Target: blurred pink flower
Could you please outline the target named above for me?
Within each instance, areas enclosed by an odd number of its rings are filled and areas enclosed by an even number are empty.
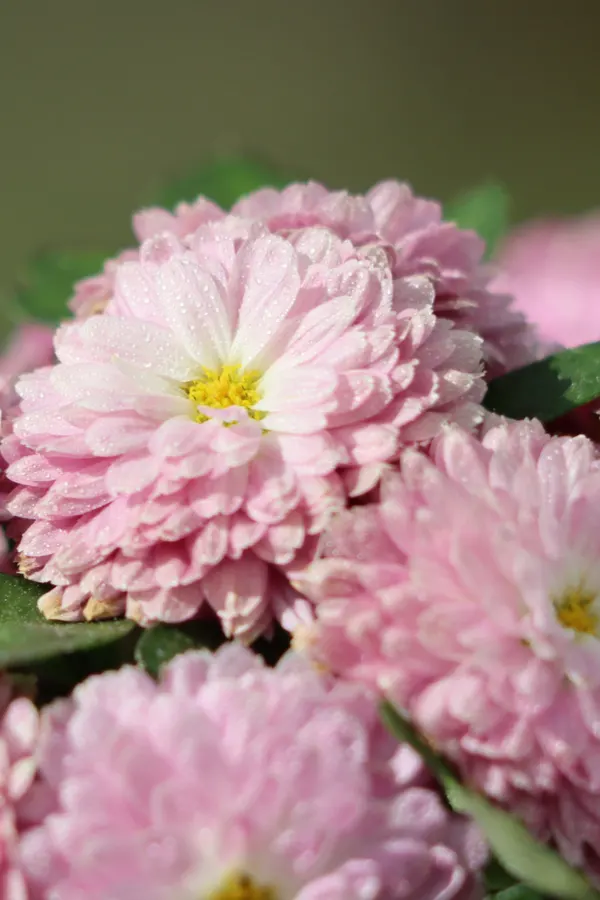
[[[0,356],[0,413],[5,414],[18,402],[18,397],[15,391],[15,384],[20,375],[51,363],[54,357],[53,348],[54,329],[48,326],[36,323],[27,323],[18,327],[11,336],[7,345]]]
[[[114,259],[107,259],[102,272],[82,279],[74,285],[74,293],[68,304],[69,308],[74,315],[84,318],[104,311],[114,292],[115,278],[120,264],[127,261],[137,260],[139,253],[135,250],[126,250]]]
[[[28,893],[19,855],[19,838],[26,825],[38,824],[40,817],[33,801],[34,792],[32,788],[36,772],[35,752],[38,739],[38,714],[32,703],[23,697],[9,701],[10,689],[7,683],[3,680],[0,684],[0,897],[4,900],[27,900]]]
[[[3,446],[8,478],[17,485],[6,503],[9,513],[33,521],[20,543],[22,570],[29,578],[57,586],[41,600],[45,615],[66,620],[125,612],[141,622],[182,620],[195,616],[206,601],[219,614],[227,634],[250,640],[269,628],[275,614],[289,628],[307,605],[298,604],[278,573],[320,534],[332,513],[346,505],[346,491],[367,491],[402,444],[430,440],[445,421],[457,421],[472,428],[481,418],[480,340],[435,318],[431,285],[424,277],[393,280],[388,269],[322,228],[305,229],[289,241],[258,226],[233,218],[199,229],[190,249],[166,234],[144,243],[140,262],[121,265],[107,313],[64,326],[55,339],[58,365],[21,379],[22,410]]]
[[[600,215],[596,213],[580,218],[531,222],[515,230],[501,248],[496,263],[500,271],[493,285],[498,289],[512,293],[519,308],[538,329],[545,355],[558,350],[600,340],[600,302],[598,288],[600,281]],[[560,418],[550,426],[554,433],[573,434],[583,433],[600,444],[600,422],[598,416],[598,402],[594,401]]]
[[[41,826],[23,837],[23,863],[34,886],[61,900],[147,900],[249,897],[264,900],[469,900],[482,896],[474,871],[485,863],[485,849],[475,827],[449,813],[431,787],[419,759],[409,747],[396,745],[379,724],[376,705],[362,690],[327,682],[292,657],[285,658],[276,669],[267,669],[253,653],[229,644],[214,655],[190,652],[173,660],[159,684],[138,670],[126,668],[89,679],[75,690],[73,698],[45,709],[40,769],[55,806]]]
[[[324,557],[295,581],[316,604],[317,623],[299,630],[295,642],[335,672],[379,688],[405,709],[433,743],[459,764],[465,778],[523,817],[544,840],[551,837],[570,863],[586,868],[600,881],[600,745],[597,725],[600,708],[600,463],[592,443],[584,438],[550,438],[535,421],[492,426],[481,442],[451,427],[435,443],[434,458],[408,450],[401,460],[401,473],[390,474],[382,487],[382,504],[341,514],[323,546]]]
[[[27,323],[18,327],[10,337],[9,341],[0,357],[0,433],[5,436],[10,433],[12,419],[17,412],[19,399],[15,389],[16,382],[22,374],[51,363],[54,357],[53,344],[54,330],[48,326],[36,323]],[[16,572],[12,554],[4,531],[0,527],[0,572],[11,574]],[[12,519],[5,509],[6,497],[12,487],[1,471],[0,476],[0,522]],[[8,527],[9,536],[16,541],[21,537],[21,523],[13,520]]]
[[[596,213],[581,218],[549,220],[529,223],[515,230],[500,249],[496,263],[499,273],[493,284],[496,289],[513,294],[517,306],[539,330],[541,339],[550,345],[573,347],[600,339],[600,215]]]
[[[455,224],[443,221],[439,203],[414,196],[408,184],[390,180],[378,184],[364,196],[329,190],[315,182],[291,184],[281,192],[267,187],[242,198],[232,209],[233,215],[266,225],[272,232],[286,236],[303,228],[321,226],[350,241],[364,253],[385,260],[391,267],[395,277],[426,276],[431,280],[435,293],[435,313],[463,329],[467,329],[482,337],[484,342],[484,357],[490,377],[528,362],[537,355],[536,336],[523,316],[514,307],[511,297],[490,289],[488,269],[480,264],[485,243],[473,232],[461,230]],[[134,232],[140,241],[167,232],[183,239],[205,223],[221,220],[226,213],[201,196],[194,204],[179,204],[174,213],[156,208],[143,210],[134,216]],[[72,307],[79,315],[103,309],[112,291],[114,280],[114,262],[108,262],[104,274],[79,283]]]

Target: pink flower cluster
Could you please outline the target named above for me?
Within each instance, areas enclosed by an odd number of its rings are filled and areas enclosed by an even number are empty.
[[[0,789],[6,792],[2,814],[9,817],[0,834],[0,861],[9,863],[2,898],[46,898],[50,900],[162,900],[166,897],[269,900],[471,900],[483,896],[476,873],[486,860],[486,849],[473,825],[450,814],[434,792],[416,754],[406,746],[398,746],[378,722],[375,704],[364,690],[330,682],[290,657],[273,670],[266,669],[253,653],[232,645],[214,654],[193,653],[180,656],[170,665],[159,684],[132,667],[92,678],[77,688],[70,700],[56,702],[42,712],[41,737],[37,744],[37,819],[19,827],[19,840],[12,840],[19,799],[36,773],[26,755],[31,744],[32,726],[16,701],[6,714],[0,744],[2,763]],[[11,768],[5,773],[6,752]]]
[[[479,261],[483,245],[476,235],[441,221],[439,205],[415,198],[404,184],[380,183],[365,198],[328,192],[318,184],[292,185],[283,192],[261,191],[240,201],[229,216],[204,199],[171,213],[154,209],[137,215],[135,225],[143,245],[107,267],[105,277],[79,286],[75,306],[78,312],[104,311],[62,326],[55,339],[56,365],[22,377],[17,386],[21,406],[1,449],[13,489],[6,502],[7,514],[29,522],[19,545],[21,572],[52,587],[41,603],[44,614],[64,621],[124,614],[142,623],[182,621],[211,609],[219,615],[226,634],[250,642],[278,619],[290,630],[311,616],[309,605],[290,588],[287,574],[311,556],[330,517],[373,488],[405,446],[425,446],[449,422],[471,431],[481,422],[485,359],[494,370],[516,364],[533,349],[530,330],[502,297],[489,292]]]
[[[177,657],[158,683],[132,667],[90,679],[61,701],[37,714],[27,700],[12,701],[0,727],[0,876],[7,900],[161,900],[177,896],[184,900],[472,900],[482,894],[477,875],[486,853],[474,828],[447,812],[412,750],[396,744],[377,722],[377,701],[384,695],[403,711],[431,744],[453,762],[466,781],[521,818],[533,832],[600,883],[600,456],[587,437],[551,437],[537,421],[510,422],[486,414],[482,405],[487,381],[544,353],[533,328],[502,291],[511,278],[490,280],[478,236],[443,221],[439,205],[414,196],[404,183],[383,182],[361,197],[309,183],[251,193],[226,213],[206,198],[168,210],[145,210],[133,218],[138,244],[75,287],[72,318],[60,326],[50,347],[46,331],[6,361],[1,395],[4,516],[10,518],[21,574],[48,587],[39,604],[46,617],[68,622],[126,615],[144,626],[217,615],[226,636],[249,645],[279,622],[292,634],[295,650],[271,671],[239,645]],[[558,331],[545,315],[537,315],[544,341],[556,342]]]
[[[346,512],[337,519],[323,545],[323,556],[301,578],[303,590],[317,603],[317,623],[297,634],[297,643],[334,672],[378,688],[404,709],[434,745],[459,764],[464,778],[519,815],[544,839],[551,838],[568,861],[600,878],[600,750],[598,723],[600,698],[600,459],[587,438],[550,438],[535,421],[491,426],[481,441],[451,426],[436,440],[431,457],[410,450],[404,454],[399,471],[386,476],[380,503]]]

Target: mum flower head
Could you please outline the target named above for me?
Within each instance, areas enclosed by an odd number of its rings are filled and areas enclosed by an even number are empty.
[[[550,438],[537,422],[524,422],[492,426],[481,443],[458,429],[449,427],[435,442],[432,460],[411,450],[403,455],[400,471],[385,479],[380,505],[356,509],[340,516],[324,544],[324,556],[297,582],[317,604],[317,623],[297,636],[297,643],[335,672],[379,688],[408,713],[432,743],[459,764],[465,778],[518,814],[544,839],[552,839],[566,858],[600,880],[600,745],[598,727],[600,697],[600,464],[593,444],[585,438]]]
[[[48,326],[36,323],[24,323],[14,330],[0,356],[0,434],[5,435],[10,433],[12,419],[18,409],[19,398],[15,390],[16,381],[24,373],[51,363],[53,359],[53,342],[54,330]],[[13,558],[5,532],[0,530],[0,572],[15,573]],[[0,476],[0,510],[4,508],[6,495],[11,491],[11,486],[2,472]],[[19,540],[21,533],[20,522],[12,521],[8,529],[9,535],[14,541]],[[12,518],[5,513],[0,512],[0,520]]]
[[[131,667],[92,678],[75,689],[72,700],[58,702],[44,713],[44,738],[40,752],[40,771],[52,808],[40,827],[26,834],[22,843],[24,865],[32,886],[50,900],[106,900],[196,900],[200,897],[212,900],[446,900],[481,896],[475,872],[485,861],[485,849],[473,825],[450,814],[430,786],[420,762],[410,747],[398,747],[378,722],[376,706],[363,690],[330,683],[288,656],[272,671],[247,649],[230,644],[216,653],[187,653],[173,660],[159,684]]]
[[[517,307],[537,326],[541,338],[550,346],[574,347],[600,339],[600,307],[598,303],[598,285],[600,281],[600,213],[596,213],[570,219],[549,219],[527,223],[511,233],[501,246],[495,264],[499,270],[494,282],[496,289],[513,293]]]
[[[53,359],[53,341],[54,331],[51,327],[37,323],[24,323],[15,329],[0,357],[0,411],[5,417],[18,403],[19,399],[15,389],[16,380],[24,373],[51,363]]]
[[[27,897],[26,882],[19,855],[19,839],[25,827],[39,823],[41,807],[36,810],[33,785],[36,773],[35,755],[39,734],[38,712],[31,702],[24,698],[10,699],[11,691],[7,681],[1,680],[0,685],[0,896],[5,900],[23,900]]]
[[[441,206],[436,202],[415,196],[407,184],[390,180],[378,184],[364,195],[353,195],[343,191],[330,191],[317,182],[291,184],[281,191],[269,188],[256,191],[239,200],[231,210],[234,215],[263,224],[273,232],[285,236],[307,227],[323,227],[368,252],[376,249],[388,255],[395,277],[428,276],[435,287],[435,314],[483,337],[484,357],[490,377],[529,362],[537,355],[537,341],[534,331],[514,305],[510,296],[490,287],[491,275],[481,263],[485,243],[473,232],[460,229],[453,223],[444,221]],[[134,234],[141,241],[167,231],[183,239],[204,224],[222,219],[226,214],[203,196],[194,203],[180,203],[173,213],[157,208],[143,210],[133,217]],[[86,315],[105,306],[113,291],[115,272],[114,262],[109,262],[103,273],[78,283],[71,305],[76,314]]]
[[[143,243],[139,262],[126,262],[118,269],[114,295],[105,313],[64,326],[56,337],[57,364],[20,380],[21,412],[3,446],[8,478],[17,485],[7,501],[8,513],[31,521],[19,545],[24,575],[56,586],[41,602],[45,614],[66,620],[125,612],[143,623],[191,619],[206,603],[219,615],[227,634],[249,641],[268,628],[275,614],[289,628],[306,610],[280,573],[302,553],[306,553],[333,513],[344,507],[348,493],[368,490],[404,444],[431,440],[446,420],[472,427],[481,419],[480,339],[435,318],[433,287],[427,278],[394,279],[388,266],[322,228],[307,228],[288,239],[271,234],[262,226],[233,217],[201,227],[185,245],[168,232]]]

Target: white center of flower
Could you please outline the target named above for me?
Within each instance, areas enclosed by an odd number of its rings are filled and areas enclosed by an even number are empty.
[[[234,872],[227,876],[216,890],[213,891],[208,895],[207,900],[278,900],[278,896],[274,889],[267,885],[261,885],[256,882],[247,874],[243,872]]]
[[[262,397],[258,384],[262,374],[255,370],[243,371],[239,365],[224,365],[218,370],[213,370],[203,367],[203,377],[184,384],[183,389],[187,395],[195,404],[220,409],[225,409],[231,406],[238,406],[247,408],[252,419],[259,420],[265,417],[266,413],[252,408]],[[204,422],[209,418],[199,411],[195,417],[196,422]]]

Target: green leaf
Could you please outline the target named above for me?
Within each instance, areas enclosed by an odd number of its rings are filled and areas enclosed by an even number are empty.
[[[182,201],[191,202],[201,195],[209,198],[225,209],[229,209],[241,196],[263,187],[283,188],[289,180],[275,168],[262,161],[247,157],[231,157],[215,161],[200,168],[196,171],[175,180],[157,192],[154,201],[157,205],[171,209]]]
[[[52,324],[56,323],[68,317],[69,313],[67,304],[73,293],[74,284],[82,278],[99,273],[102,269],[107,256],[99,253],[44,253],[32,261],[17,292],[16,301],[22,313],[31,318]]]
[[[401,741],[410,743],[422,756],[424,760],[443,786],[449,803],[456,812],[470,816],[479,826],[496,858],[508,873],[531,888],[549,896],[571,900],[598,900],[600,896],[590,885],[583,875],[569,866],[561,857],[550,848],[537,842],[521,822],[510,814],[497,807],[481,795],[461,784],[451,766],[431,748],[390,702],[384,701],[381,706],[381,714],[384,722],[393,734]]]
[[[507,233],[509,226],[509,195],[499,183],[491,182],[482,185],[461,195],[448,205],[444,214],[445,219],[456,222],[459,227],[476,231],[486,242],[488,258],[492,256],[500,239]]]
[[[494,900],[544,900],[544,896],[526,885],[522,884],[516,884],[499,892],[494,895]]]
[[[135,659],[138,664],[155,677],[159,674],[161,668],[177,655],[192,649],[203,648],[214,650],[226,640],[217,622],[208,621],[196,621],[177,626],[161,624],[148,629],[144,632],[137,643],[135,650]]]
[[[560,352],[494,379],[489,385],[484,404],[488,410],[516,419],[534,417],[547,423],[600,397],[600,341]]]
[[[485,866],[484,875],[484,882],[486,890],[486,896],[499,893],[515,886],[515,881],[513,877],[507,873],[497,860],[493,859]]]
[[[89,650],[120,639],[135,628],[135,624],[129,620],[83,623],[53,623],[46,620],[37,610],[37,600],[49,588],[29,582],[22,578],[0,575],[0,669],[23,666],[82,650]]]

